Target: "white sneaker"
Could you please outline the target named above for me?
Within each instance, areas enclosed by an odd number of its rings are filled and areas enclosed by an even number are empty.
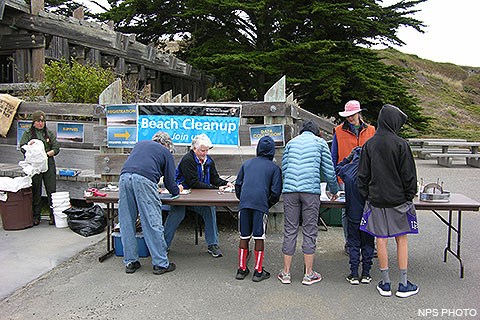
[[[311,285],[315,283],[319,282],[322,280],[322,276],[318,273],[314,271],[312,271],[309,275],[305,274],[304,278],[303,276],[302,284],[305,285]]]
[[[277,276],[277,278],[284,284],[291,284],[291,274],[289,273],[284,273],[282,269]]]

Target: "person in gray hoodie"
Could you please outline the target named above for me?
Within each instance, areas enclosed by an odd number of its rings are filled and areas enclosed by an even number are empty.
[[[254,253],[255,259],[254,274],[252,280],[257,282],[270,278],[270,273],[263,268],[264,250],[264,242],[268,219],[268,212],[269,208],[279,201],[282,187],[282,178],[280,168],[272,161],[275,153],[275,144],[273,138],[266,136],[259,140],[256,151],[257,155],[255,158],[247,160],[241,167],[237,175],[235,186],[236,197],[240,200],[239,209],[239,223],[240,241],[238,253],[239,266],[236,277],[237,280],[242,280],[248,275],[249,271],[248,267],[246,266],[249,249],[249,241],[251,237],[255,240],[255,246]]]

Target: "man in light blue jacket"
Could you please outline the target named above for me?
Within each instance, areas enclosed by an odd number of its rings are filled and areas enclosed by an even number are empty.
[[[332,194],[331,199],[335,200],[339,189],[329,148],[325,140],[319,136],[320,132],[318,126],[314,121],[306,120],[303,124],[299,135],[288,142],[285,148],[282,159],[282,165],[284,208],[284,237],[282,250],[284,259],[284,267],[278,275],[278,279],[285,284],[291,283],[290,267],[295,250],[299,226],[300,214],[302,218],[302,230],[303,238],[302,251],[304,255],[305,273],[301,284],[310,285],[322,280],[321,275],[313,270],[313,264],[316,247],[316,241],[318,230],[317,222],[319,213],[321,188],[320,186],[322,174],[327,181],[329,189]]]

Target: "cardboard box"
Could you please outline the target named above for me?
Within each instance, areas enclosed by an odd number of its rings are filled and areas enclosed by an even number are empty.
[[[149,257],[150,255],[148,248],[146,245],[145,240],[142,233],[137,233],[136,236],[138,248],[139,257]],[[118,256],[123,257],[124,255],[122,242],[121,240],[121,236],[119,232],[113,232],[112,235],[112,240],[115,250],[115,255]]]

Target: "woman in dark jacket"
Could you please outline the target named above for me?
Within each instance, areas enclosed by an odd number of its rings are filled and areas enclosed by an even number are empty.
[[[44,183],[49,203],[50,211],[50,218],[49,225],[55,225],[52,209],[51,210],[52,204],[51,194],[56,192],[56,167],[54,157],[59,153],[60,149],[54,132],[48,129],[47,130],[45,112],[38,110],[32,114],[32,126],[26,131],[25,131],[20,141],[20,146],[29,144],[32,139],[37,139],[43,142],[48,159],[48,169],[46,172],[35,174],[32,178],[32,191],[33,195],[32,204],[34,222],[34,226],[40,224],[41,210],[42,181]],[[22,149],[21,147],[22,152],[26,152]]]

